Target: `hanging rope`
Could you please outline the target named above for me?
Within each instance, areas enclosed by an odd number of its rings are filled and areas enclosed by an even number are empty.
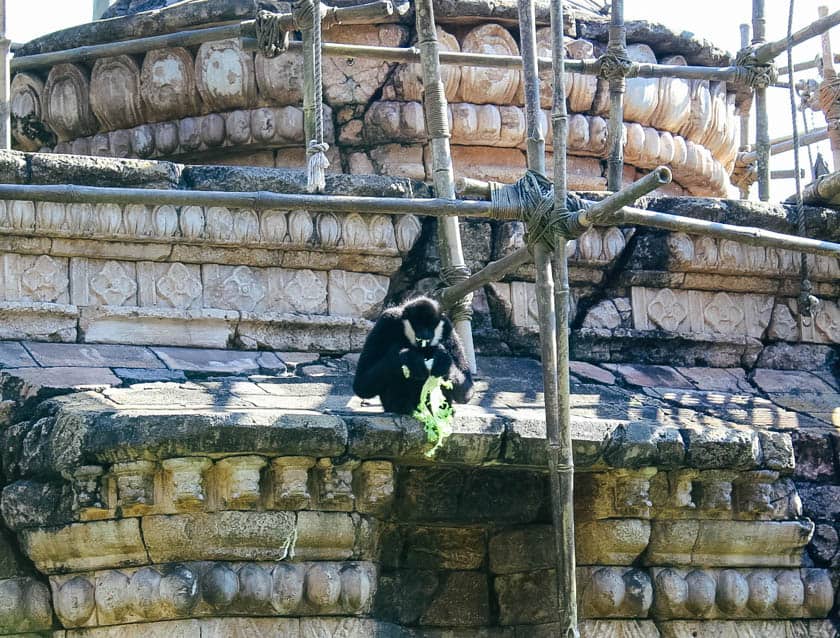
[[[258,48],[264,57],[269,58],[273,58],[287,50],[289,42],[289,32],[281,28],[280,14],[264,10],[257,12],[256,23],[256,35]]]
[[[313,138],[308,142],[307,151],[307,189],[310,193],[315,192],[323,192],[325,185],[325,171],[329,166],[329,162],[326,156],[329,146],[324,140],[322,74],[321,35],[322,22],[321,4],[312,0],[301,0],[296,6],[294,15],[297,26],[302,31],[311,33],[311,50],[304,53],[312,56],[313,114],[314,125]]]
[[[794,174],[796,189],[796,211],[797,231],[800,236],[806,236],[805,218],[800,170],[799,137],[796,113],[797,113],[795,83],[792,49],[790,42],[792,31],[795,0],[790,0],[789,4],[788,27],[787,63],[790,70],[789,85],[794,161]],[[817,310],[820,302],[812,293],[813,288],[810,278],[810,263],[807,253],[800,253],[800,290],[797,302],[799,314],[800,328],[800,336],[803,319],[813,317]]]

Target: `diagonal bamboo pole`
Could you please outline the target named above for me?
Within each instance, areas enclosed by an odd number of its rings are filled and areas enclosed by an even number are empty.
[[[559,635],[565,638],[579,637],[578,628],[573,498],[574,472],[571,432],[569,372],[569,300],[570,296],[566,236],[559,236],[552,259],[554,281],[555,329],[557,348],[557,373],[558,397],[556,430],[550,432],[548,418],[546,424],[549,443],[548,455],[553,499],[553,511],[558,569]],[[565,55],[562,0],[551,0],[550,8],[551,20],[553,75],[553,106],[552,110],[554,175],[554,213],[562,218],[567,216],[567,169],[566,162],[568,122],[565,83]],[[543,331],[549,327],[543,323]],[[623,115],[618,119],[620,126]]]
[[[770,169],[769,165],[770,151],[770,145],[767,100],[767,88],[757,86],[754,90],[756,113],[756,163],[759,200],[768,202],[770,198]],[[765,17],[765,0],[753,0],[752,11],[752,18],[753,34],[752,45],[759,46],[764,42],[766,21]]]
[[[555,575],[557,595],[557,607],[561,624],[561,636],[576,635],[574,555],[573,544],[571,564],[567,558],[568,548],[563,544],[570,536],[573,542],[573,504],[566,498],[571,496],[571,491],[564,492],[560,474],[562,425],[560,421],[562,405],[568,406],[568,358],[565,362],[565,376],[558,358],[558,334],[565,331],[567,323],[559,324],[556,310],[555,281],[550,251],[546,243],[540,242],[533,247],[536,266],[536,290],[539,318],[547,449],[555,546]],[[528,137],[527,156],[529,169],[545,174],[545,141],[540,122],[540,102],[539,79],[536,57],[536,32],[533,0],[519,0],[518,5],[525,94],[526,126]],[[552,8],[552,34],[560,30],[562,48],[562,13],[558,24]],[[559,92],[565,102],[563,78],[561,74]],[[565,148],[555,148],[555,156],[564,155]],[[571,567],[571,592],[566,572]],[[563,398],[562,380],[564,376],[567,381]],[[571,480],[571,466],[565,474],[567,480]],[[568,616],[570,596],[572,613]],[[558,45],[553,34],[553,47]],[[559,90],[555,85],[555,100]],[[561,170],[565,179],[565,164]]]
[[[607,145],[609,150],[608,163],[607,186],[608,190],[616,191],[620,190],[622,184],[624,155],[623,151],[624,137],[623,121],[624,117],[624,95],[626,88],[626,81],[624,77],[617,73],[609,81],[610,104]],[[626,30],[624,24],[623,0],[612,0],[611,19],[609,31],[608,54],[622,58],[626,58],[627,53],[626,44]]]
[[[762,0],[760,19],[762,23],[760,45],[755,50],[756,59],[760,62],[769,62],[784,52],[789,46],[794,47],[808,40],[821,35],[830,29],[840,24],[840,9],[818,19],[800,30],[792,34],[790,38],[786,37],[773,42],[764,43],[764,4]],[[754,3],[754,31],[756,16]],[[759,44],[754,38],[753,43]]]
[[[829,133],[826,127],[822,127],[811,131],[803,135],[799,136],[799,145],[802,146],[810,145],[829,138]],[[775,155],[789,151],[794,148],[794,144],[792,136],[787,136],[770,141],[770,155]],[[738,154],[738,163],[750,163],[757,160],[757,151],[749,151],[747,152]]]
[[[438,198],[456,199],[453,170],[449,142],[450,137],[445,89],[442,81],[439,56],[440,50],[437,34],[432,0],[416,0],[415,11],[418,45],[421,55],[424,108],[432,162],[432,174],[435,191]],[[438,220],[438,249],[441,260],[442,280],[449,285],[469,277],[463,254],[458,216],[445,216]],[[468,298],[451,313],[455,328],[462,342],[471,370],[475,373],[476,367],[471,325],[471,298]]]

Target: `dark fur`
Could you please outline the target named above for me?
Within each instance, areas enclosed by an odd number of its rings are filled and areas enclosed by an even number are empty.
[[[422,387],[429,374],[424,361],[433,358],[432,374],[446,378],[453,382],[453,390],[443,390],[449,402],[466,403],[472,395],[473,381],[461,343],[448,318],[442,315],[438,303],[424,296],[410,300],[401,306],[388,309],[380,316],[367,338],[359,360],[353,386],[355,394],[362,398],[380,396],[384,411],[405,414],[412,414],[418,406]],[[438,322],[443,320],[443,334],[438,345],[424,348],[407,340],[402,319],[409,319],[417,338],[431,340]],[[402,369],[403,364],[410,370],[410,378],[405,378]]]

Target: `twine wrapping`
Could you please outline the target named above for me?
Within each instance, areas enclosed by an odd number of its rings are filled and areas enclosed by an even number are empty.
[[[557,237],[575,238],[585,230],[578,226],[573,227],[566,212],[580,210],[584,207],[582,201],[574,194],[568,192],[566,200],[566,211],[554,211],[554,188],[552,182],[536,171],[528,170],[524,176],[514,184],[506,185],[491,182],[491,218],[498,220],[517,220],[526,223],[525,243],[530,247],[543,242],[551,251],[555,247]]]
[[[754,89],[763,89],[769,87],[777,81],[778,77],[778,73],[776,67],[771,63],[759,62],[755,56],[755,51],[753,47],[748,47],[743,49],[737,54],[735,63],[738,68],[738,81],[743,83]]]
[[[256,22],[256,35],[258,48],[264,57],[269,58],[273,58],[287,50],[289,42],[289,32],[281,28],[280,14],[262,10],[257,13]]]

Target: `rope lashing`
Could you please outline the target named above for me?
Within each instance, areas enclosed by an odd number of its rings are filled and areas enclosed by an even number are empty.
[[[620,51],[608,51],[598,58],[598,71],[597,76],[601,79],[609,81],[614,80],[620,80],[629,77],[635,77],[637,74],[637,67],[632,60]]]
[[[568,216],[554,210],[554,188],[552,182],[536,171],[528,170],[525,175],[513,184],[507,185],[491,182],[491,218],[498,220],[519,220],[526,224],[525,241],[530,247],[541,242],[551,249],[555,248],[557,236],[572,238],[579,236],[585,229],[575,224],[573,228]],[[567,211],[576,211],[584,208],[582,201],[574,194],[568,193],[566,200]]]
[[[738,75],[737,80],[745,84],[754,89],[761,89],[769,87],[777,81],[778,77],[778,73],[776,67],[771,63],[759,62],[755,56],[755,49],[752,47],[748,47],[737,53],[735,64],[738,68]]]
[[[322,18],[322,4],[313,0],[300,0],[295,7],[294,16],[296,24],[300,30],[311,34],[311,51],[306,51],[304,55],[312,55],[312,62],[313,117],[314,125],[313,138],[307,143],[307,189],[310,193],[315,192],[323,192],[325,185],[325,171],[330,165],[326,155],[329,146],[324,139],[322,69],[321,40]]]
[[[470,321],[473,315],[472,310],[472,303],[473,295],[470,293],[451,304],[447,311],[450,320],[456,323],[460,321]],[[441,272],[441,279],[445,287],[449,287],[468,280],[471,274],[469,268],[464,265],[443,268]]]
[[[264,10],[257,12],[256,22],[256,36],[258,48],[264,57],[269,58],[273,58],[287,50],[289,43],[289,32],[281,28],[280,14]]]

